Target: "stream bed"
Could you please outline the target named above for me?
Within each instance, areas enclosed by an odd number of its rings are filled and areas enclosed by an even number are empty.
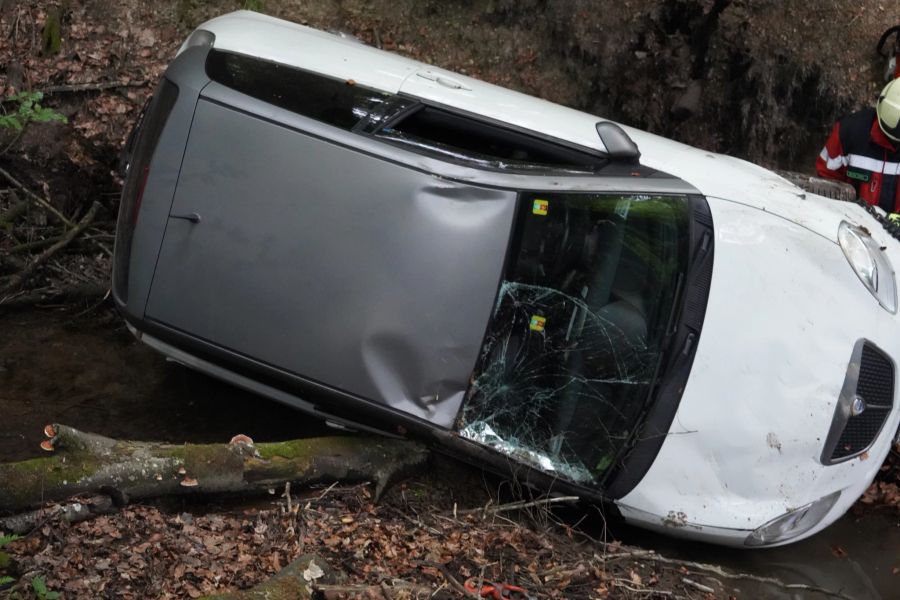
[[[174,364],[135,341],[115,312],[105,309],[81,317],[63,309],[34,311],[0,316],[0,462],[41,456],[42,427],[54,421],[112,437],[180,442],[224,442],[239,432],[259,441],[271,441],[316,435],[328,435],[332,431],[319,421],[280,404],[237,389]],[[892,599],[900,596],[900,523],[894,514],[858,506],[830,528],[807,540],[781,548],[746,551],[725,549],[698,543],[691,543],[630,528],[614,530],[613,535],[628,544],[637,544],[673,558],[720,565],[725,569],[776,578],[788,583],[819,586],[858,599]],[[765,586],[764,596],[776,598],[809,598],[809,592],[779,590]],[[759,597],[761,589],[749,582],[730,581],[728,585],[745,591],[747,597]]]

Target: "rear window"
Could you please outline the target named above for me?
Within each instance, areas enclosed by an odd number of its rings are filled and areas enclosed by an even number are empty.
[[[415,99],[382,92],[300,69],[236,53],[214,50],[209,53],[206,66],[207,74],[213,81],[273,105],[334,126],[367,134],[376,134],[379,139],[434,157],[484,168],[523,170],[555,170],[593,172],[607,163],[603,156],[479,119],[423,104]]]
[[[295,68],[235,53],[214,50],[209,53],[206,66],[208,76],[214,81],[248,95],[279,107],[322,122],[348,130],[371,118],[378,120],[387,108],[386,104],[395,96],[362,87],[346,81],[338,80]]]
[[[552,168],[582,171],[592,171],[605,164],[604,157],[579,150],[535,136],[441,109],[426,106],[384,128],[379,134],[381,138],[415,148],[429,154],[494,168],[528,169],[533,168]]]

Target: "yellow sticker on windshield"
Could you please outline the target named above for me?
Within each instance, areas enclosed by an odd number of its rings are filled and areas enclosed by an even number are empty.
[[[533,214],[538,215],[545,216],[548,214],[549,202],[546,200],[538,199],[533,200]]]
[[[530,320],[530,330],[539,332],[544,331],[546,322],[546,318],[542,316],[538,315],[533,315]]]

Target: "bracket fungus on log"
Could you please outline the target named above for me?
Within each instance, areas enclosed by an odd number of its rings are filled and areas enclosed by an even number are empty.
[[[244,494],[264,493],[287,482],[298,485],[336,482],[351,483],[369,481],[376,482],[376,498],[394,481],[423,466],[429,457],[428,450],[415,442],[368,436],[327,437],[258,444],[241,440],[232,444],[171,444],[117,440],[56,424],[45,428],[45,434],[52,435],[42,447],[54,454],[45,457],[0,465],[0,480],[7,483],[0,487],[0,512],[17,512],[46,501],[62,500],[77,494],[109,493],[123,501],[168,495],[229,493]]]

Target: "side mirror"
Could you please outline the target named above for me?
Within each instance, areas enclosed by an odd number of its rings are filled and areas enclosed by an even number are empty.
[[[599,136],[606,149],[607,155],[611,160],[618,161],[637,162],[641,155],[637,145],[620,126],[612,122],[606,121],[596,123],[596,129]]]

